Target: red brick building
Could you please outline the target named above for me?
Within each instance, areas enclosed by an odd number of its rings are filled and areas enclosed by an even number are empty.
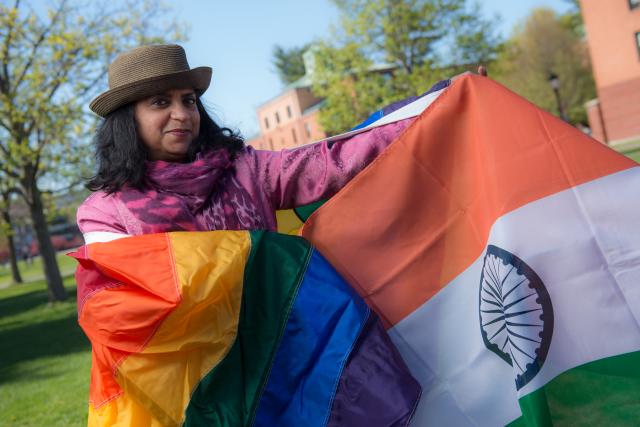
[[[580,0],[581,7],[592,63],[598,98],[587,103],[589,122],[595,138],[610,144],[615,144],[640,139],[640,0]]]
[[[290,85],[280,94],[258,107],[256,112],[260,127],[260,135],[246,142],[257,149],[274,150],[296,146],[319,140],[326,136],[318,121],[318,114],[322,101],[311,93],[310,87],[311,85],[309,77],[305,76]]]

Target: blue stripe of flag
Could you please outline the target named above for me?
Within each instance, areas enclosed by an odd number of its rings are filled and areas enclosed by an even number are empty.
[[[254,426],[293,426],[320,427],[326,425],[335,391],[344,366],[369,314],[369,309],[364,302],[344,281],[324,258],[314,249],[296,297],[280,344],[274,357],[271,371],[257,410]]]

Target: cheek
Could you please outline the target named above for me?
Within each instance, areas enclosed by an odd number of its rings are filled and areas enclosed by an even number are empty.
[[[158,117],[151,112],[143,109],[139,107],[135,112],[135,117],[136,129],[138,136],[147,147],[150,147],[157,144],[159,138]]]
[[[148,117],[145,121],[141,121],[141,136],[147,139],[146,143],[152,143],[159,140],[162,135],[162,128],[161,121],[156,118]]]

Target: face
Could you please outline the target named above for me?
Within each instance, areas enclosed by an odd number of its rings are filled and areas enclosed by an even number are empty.
[[[191,89],[175,89],[146,98],[135,103],[134,114],[138,136],[147,148],[151,160],[159,160],[179,162],[187,160],[187,156],[190,144],[199,135],[200,121],[200,116],[196,106],[196,93]]]

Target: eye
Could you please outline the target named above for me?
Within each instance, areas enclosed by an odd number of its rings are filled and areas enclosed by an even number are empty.
[[[168,105],[169,102],[168,99],[167,99],[163,97],[157,97],[159,98],[154,98],[151,100],[151,104],[154,106],[156,106],[160,107]]]
[[[184,101],[185,105],[191,106],[195,106],[196,104],[196,97],[194,96],[189,96],[185,98],[184,97],[183,103]]]

